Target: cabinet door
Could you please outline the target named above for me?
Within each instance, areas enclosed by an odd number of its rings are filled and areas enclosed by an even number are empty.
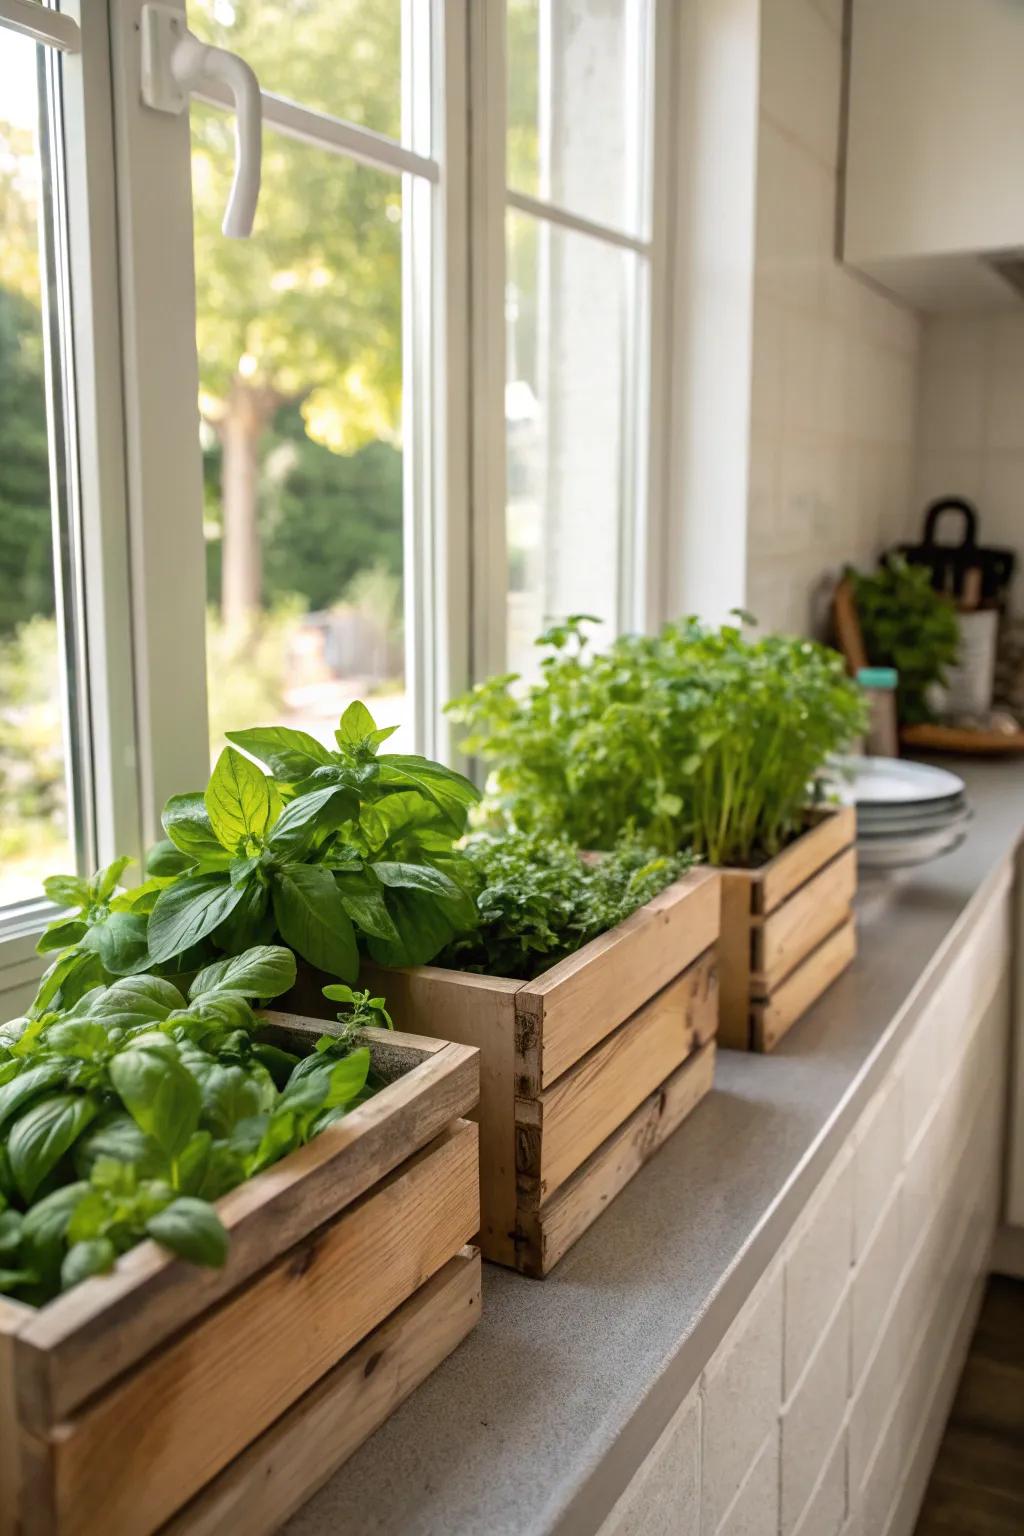
[[[969,252],[993,252],[1024,243],[1024,6],[1003,0],[853,0],[845,243],[846,260],[859,267],[897,258],[952,257]]]

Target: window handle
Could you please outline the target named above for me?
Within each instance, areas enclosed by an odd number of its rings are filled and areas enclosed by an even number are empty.
[[[187,27],[182,12],[167,4],[147,3],[142,9],[142,97],[145,104],[155,110],[179,114],[187,109],[190,94],[213,80],[225,84],[234,97],[236,150],[234,176],[222,225],[224,236],[244,239],[251,234],[260,189],[262,106],[259,82],[252,68],[235,53],[201,42]]]

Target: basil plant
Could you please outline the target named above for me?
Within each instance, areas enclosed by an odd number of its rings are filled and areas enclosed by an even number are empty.
[[[205,791],[172,796],[162,815],[166,839],[150,854],[149,873],[161,885],[148,916],[147,942],[150,962],[159,968],[178,965],[211,949],[231,953],[278,938],[314,967],[350,982],[357,980],[360,944],[382,965],[426,964],[456,935],[476,926],[474,871],[465,856],[453,848],[479,795],[473,785],[458,773],[419,755],[381,754],[379,749],[395,728],[378,729],[366,706],[356,701],[343,714],[332,751],[302,731],[277,726],[232,732]]]

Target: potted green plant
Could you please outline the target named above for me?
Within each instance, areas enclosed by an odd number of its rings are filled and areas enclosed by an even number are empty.
[[[469,729],[465,749],[479,754],[491,767],[483,820],[540,832],[563,828],[581,847],[609,848],[625,825],[666,852],[689,846],[723,873],[721,959],[721,1043],[768,1049],[853,956],[853,815],[817,804],[816,786],[829,756],[858,732],[863,722],[863,703],[836,653],[810,640],[780,636],[748,639],[740,622],[712,629],[691,618],[665,627],[656,637],[624,636],[602,653],[589,654],[585,616],[575,616],[541,636],[543,681],[522,691],[511,677],[493,678],[453,704],[453,715]]]
[[[185,990],[164,977],[142,972],[89,987],[72,1003],[49,998],[0,1030],[0,1530],[151,1533],[176,1520],[191,1532],[247,1523],[244,1502],[258,1492],[260,1519],[279,1524],[465,1334],[479,1315],[479,1255],[464,1247],[479,1221],[477,1128],[462,1118],[477,1101],[477,1054],[465,1047],[393,1034],[381,999],[335,986],[345,1019],[333,1029],[288,1015],[255,1013],[250,1003],[283,994],[295,981],[295,958],[282,946],[260,946],[202,967]],[[369,1378],[385,1347],[403,1383],[400,1394],[383,1391]]]

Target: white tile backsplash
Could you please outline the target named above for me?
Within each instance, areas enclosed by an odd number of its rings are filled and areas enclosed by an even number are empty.
[[[814,624],[812,597],[822,577],[849,561],[869,565],[881,549],[901,540],[912,524],[919,322],[915,315],[870,288],[835,260],[836,162],[840,105],[842,0],[763,0],[752,406],[755,428],[751,443],[746,602],[764,626],[804,632]],[[767,484],[777,485],[777,495],[765,495]]]
[[[802,1519],[834,1444],[841,1434],[848,1399],[851,1315],[849,1293],[846,1293],[782,1415],[780,1485],[780,1536],[792,1536]]]
[[[785,1330],[783,1396],[788,1401],[808,1364],[827,1322],[837,1307],[849,1279],[852,1254],[853,1167],[851,1154],[845,1152],[834,1169],[828,1174],[810,1204],[788,1245],[785,1260]]]
[[[641,1468],[601,1528],[600,1536],[700,1536],[700,1393],[694,1388],[677,1412]]]

